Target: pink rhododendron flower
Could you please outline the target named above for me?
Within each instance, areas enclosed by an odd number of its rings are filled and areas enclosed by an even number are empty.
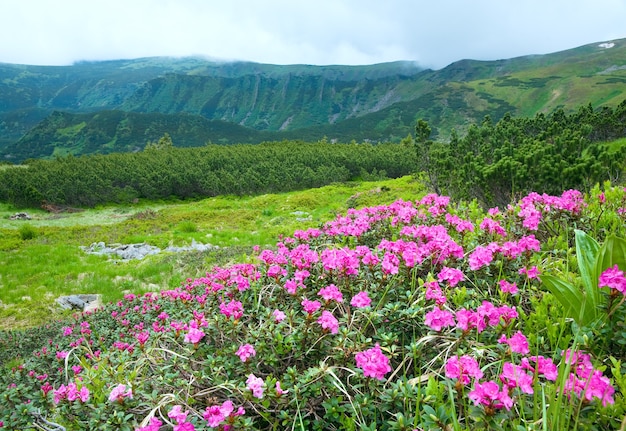
[[[267,276],[271,278],[279,278],[287,275],[287,273],[286,269],[285,269],[279,265],[272,265],[268,268],[267,272]]]
[[[134,431],[159,431],[161,426],[163,425],[162,421],[155,417],[151,417],[150,420],[149,425],[143,427],[138,428]]]
[[[292,295],[295,295],[297,291],[298,287],[304,287],[304,285],[293,279],[288,279],[287,281],[286,279],[284,286],[288,293]]]
[[[189,412],[183,412],[182,410],[182,406],[180,405],[176,405],[172,407],[172,408],[168,413],[168,417],[172,419],[178,423],[178,424],[186,422],[186,418],[187,418]]]
[[[88,401],[89,399],[90,393],[89,389],[85,386],[82,386],[78,392],[77,397],[80,401],[84,403]],[[68,394],[68,398],[69,400],[69,396]]]
[[[321,326],[322,328],[327,330],[334,334],[338,333],[339,322],[330,311],[324,310],[320,317],[317,321]]]
[[[263,398],[263,395],[265,383],[263,379],[255,376],[254,374],[250,374],[246,382],[247,386],[252,392],[253,396],[260,399]]]
[[[142,347],[145,343],[146,343],[150,336],[150,332],[148,331],[143,331],[136,334],[135,333],[135,337]]]
[[[512,388],[519,387],[522,392],[528,394],[533,394],[533,376],[524,371],[523,367],[508,362],[504,362],[503,369],[499,377],[503,384],[512,389]]]
[[[133,399],[132,388],[129,387],[128,390],[125,384],[119,384],[114,388],[113,388],[108,398],[110,402],[116,402],[121,403],[126,398]]]
[[[304,311],[310,315],[316,311],[321,307],[321,303],[318,301],[312,301],[305,298],[301,303],[304,309]]]
[[[44,397],[46,397],[48,393],[54,389],[52,385],[48,382],[46,382],[41,386],[41,390],[43,393]]]
[[[87,402],[90,394],[88,388],[83,386],[79,391],[75,383],[70,383],[66,386],[62,384],[58,389],[53,392],[53,399],[55,404],[58,404],[62,401],[66,399],[71,402],[78,400],[83,402]]]
[[[276,394],[280,396],[289,392],[288,390],[284,390],[281,388],[280,381],[277,381],[275,386]]]
[[[469,310],[463,308],[456,311],[455,316],[457,322],[456,326],[460,329],[464,331],[468,331],[476,327],[478,333],[480,333],[486,328],[486,324],[483,317],[477,312]]]
[[[190,327],[184,338],[184,341],[195,345],[206,335],[203,331],[196,328]]]
[[[229,399],[220,405],[208,406],[203,414],[203,418],[207,421],[208,427],[217,428],[225,422],[230,422],[231,418],[245,414],[245,408],[239,407],[235,412],[233,404]],[[230,425],[224,424],[224,431],[231,429]]]
[[[474,226],[471,221],[461,219],[461,218],[456,215],[451,214],[446,212],[445,218],[446,222],[455,227],[456,231],[460,233],[465,231],[474,232]]]
[[[206,420],[209,427],[217,428],[226,418],[230,416],[234,409],[232,401],[227,400],[220,406],[216,405],[207,407],[205,413],[204,411],[203,418]]]
[[[615,391],[608,378],[603,375],[602,371],[595,369],[592,364],[590,355],[577,351],[568,350],[565,351],[565,362],[571,364],[572,371],[565,383],[563,390],[565,394],[569,396],[574,392],[579,398],[583,398],[588,401],[592,401],[594,397],[600,399],[604,407],[605,405],[614,403],[613,395]]]
[[[353,296],[350,302],[351,305],[356,308],[362,308],[369,307],[371,304],[371,300],[368,295],[367,291],[362,291],[357,293],[357,294]]]
[[[473,401],[475,405],[483,405],[492,409],[496,408],[497,409],[504,407],[508,410],[513,406],[513,401],[508,394],[508,391],[504,389],[500,390],[500,386],[494,381],[488,381],[482,384],[477,382],[473,390],[469,392],[468,397]]]
[[[558,370],[552,359],[541,356],[532,356],[528,358],[522,358],[521,365],[526,369],[530,371],[534,374],[536,371],[536,373],[544,376],[547,380],[556,381],[558,374]],[[531,365],[530,362],[534,362],[535,366]]]
[[[614,266],[603,271],[599,278],[599,287],[608,287],[615,290],[620,292],[626,296],[626,277],[624,276],[624,272],[620,270],[616,263]]]
[[[538,276],[540,272],[536,266],[532,266],[531,268],[521,268],[518,272],[518,273],[523,275],[524,274],[530,279],[536,279]]]
[[[389,358],[383,354],[378,343],[376,343],[375,347],[356,354],[355,358],[357,367],[362,369],[365,377],[372,377],[381,380],[383,379],[385,374],[391,371],[391,367],[389,365]]]
[[[445,368],[445,376],[449,378],[456,378],[464,386],[470,383],[470,378],[479,379],[483,377],[483,373],[480,368],[476,359],[467,355],[460,356],[462,357],[454,356],[450,357],[446,363]]]
[[[463,272],[458,269],[446,267],[444,266],[437,276],[439,282],[447,281],[451,287],[455,287],[459,282],[463,280],[464,276]]]
[[[333,284],[329,284],[331,285],[325,287],[321,289],[318,293],[325,301],[335,301],[340,303],[343,302],[343,297],[341,291]]]
[[[250,357],[256,356],[256,352],[253,346],[249,344],[245,344],[240,346],[236,353],[236,355],[240,358],[242,362],[246,362]]]
[[[275,310],[274,310],[272,314],[276,323],[279,323],[286,318],[286,317],[285,313],[277,309]]]
[[[381,264],[382,269],[385,274],[397,274],[399,267],[399,260],[396,255],[392,253],[386,252],[383,257],[382,266]]]
[[[499,285],[501,290],[503,293],[507,293],[514,294],[518,292],[518,288],[516,284],[517,283],[511,283],[506,280],[503,279],[499,281]]]
[[[506,232],[498,222],[490,218],[484,218],[479,227],[483,230],[487,231],[491,234],[496,234],[502,236],[506,236]]]
[[[534,235],[530,235],[522,237],[518,240],[518,244],[523,251],[528,251],[528,252],[532,251],[539,252],[540,250],[540,241],[536,239]]]
[[[235,320],[239,320],[243,315],[243,306],[241,302],[233,300],[228,303],[223,303],[225,302],[220,303],[220,312],[228,318],[232,317]]]
[[[524,355],[529,353],[529,347],[527,339],[520,330],[508,339],[504,333],[497,342],[501,343],[507,343],[512,352],[519,353]]]
[[[426,291],[425,294],[425,299],[430,300],[435,300],[437,305],[437,306],[441,306],[446,303],[447,297],[443,293],[439,285],[436,281],[425,282]]]
[[[183,422],[173,426],[173,431],[195,431],[195,427],[192,423],[188,422]]]
[[[425,315],[425,324],[435,331],[440,331],[444,327],[455,326],[454,315],[450,312],[436,307]]]
[[[488,325],[494,327],[499,325],[501,317],[501,310],[488,301],[483,301],[481,305],[476,309],[479,314],[481,319],[487,318]]]
[[[493,258],[493,254],[492,250],[486,247],[482,246],[477,246],[475,250],[471,253],[468,259],[469,265],[471,270],[477,270],[485,266],[487,266],[492,262]]]

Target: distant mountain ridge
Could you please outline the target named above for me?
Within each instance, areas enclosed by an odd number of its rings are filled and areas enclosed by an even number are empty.
[[[31,66],[0,63],[0,158],[16,162],[29,158],[50,157],[54,155],[100,153],[135,150],[160,137],[164,130],[171,134],[176,146],[198,146],[207,142],[231,144],[286,139],[322,139],[385,141],[399,140],[411,132],[417,118],[425,118],[439,137],[446,138],[453,128],[462,131],[471,123],[480,122],[486,114],[496,120],[506,113],[517,116],[529,116],[562,108],[567,111],[590,103],[595,107],[616,105],[626,98],[626,38],[603,43],[599,42],[552,54],[527,56],[495,61],[461,60],[439,70],[423,69],[411,62],[397,62],[363,66],[272,65],[246,62],[219,62],[198,58],[157,58],[78,63],[71,66]]]

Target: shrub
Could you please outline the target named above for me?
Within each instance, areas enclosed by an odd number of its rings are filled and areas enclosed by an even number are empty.
[[[18,231],[21,239],[25,241],[28,240],[34,239],[37,235],[37,229],[32,226],[33,225],[28,224],[25,224],[21,225]]]

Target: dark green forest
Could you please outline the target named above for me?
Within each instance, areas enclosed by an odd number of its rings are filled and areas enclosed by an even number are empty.
[[[332,144],[324,141],[313,143],[288,141],[250,145],[208,145],[197,148],[179,148],[174,146],[168,134],[157,142],[149,143],[142,152],[103,155],[59,157],[53,160],[32,160],[22,166],[7,166],[0,171],[0,200],[21,207],[38,207],[43,204],[90,207],[98,204],[128,202],[137,199],[201,198],[222,195],[249,195],[280,192],[319,187],[330,183],[361,179],[395,178],[413,172],[414,162],[411,149],[394,144]]]
[[[532,118],[514,118],[508,114],[495,124],[488,116],[479,124],[472,124],[462,138],[453,131],[450,142],[431,141],[431,128],[425,120],[418,120],[414,135],[409,135],[399,144],[340,143],[291,141],[269,142],[256,145],[209,145],[192,148],[177,148],[167,133],[158,142],[149,142],[143,150],[135,153],[58,157],[53,160],[31,160],[21,166],[6,166],[0,170],[0,200],[21,207],[36,207],[46,204],[87,207],[108,203],[130,202],[136,199],[200,198],[221,195],[250,195],[281,192],[317,187],[336,182],[396,177],[421,173],[432,191],[460,199],[477,199],[482,206],[504,206],[513,199],[531,192],[555,194],[568,189],[585,190],[606,180],[621,181],[626,165],[626,145],[610,142],[626,136],[626,100],[614,108],[606,107],[594,110],[591,105],[580,107],[577,112],[567,115],[561,108],[550,114],[538,114]]]
[[[431,129],[427,122],[421,120],[417,121],[415,137],[404,140],[405,145],[411,143],[416,150],[417,170],[425,173],[426,181],[435,192],[447,194],[457,199],[476,199],[484,206],[505,206],[513,200],[531,192],[554,194],[570,189],[587,190],[593,185],[608,180],[622,183],[626,160],[626,145],[610,145],[609,142],[626,136],[626,100],[613,109],[606,106],[595,111],[590,105],[581,107],[573,114],[567,116],[561,108],[548,115],[541,113],[532,118],[514,118],[507,114],[495,124],[488,115],[480,125],[472,124],[464,136],[460,137],[453,133],[450,142],[438,142],[430,140]]]

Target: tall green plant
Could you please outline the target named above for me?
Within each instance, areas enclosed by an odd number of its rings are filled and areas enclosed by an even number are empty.
[[[576,252],[582,287],[555,276],[545,274],[541,276],[541,280],[546,288],[553,294],[562,305],[569,316],[574,319],[579,326],[587,327],[605,323],[610,313],[610,303],[607,303],[607,295],[603,294],[603,290],[609,291],[607,287],[602,289],[598,287],[600,274],[606,269],[616,265],[622,269],[626,269],[626,239],[620,238],[614,235],[608,237],[602,245],[598,244],[596,240],[581,230],[575,230]]]

